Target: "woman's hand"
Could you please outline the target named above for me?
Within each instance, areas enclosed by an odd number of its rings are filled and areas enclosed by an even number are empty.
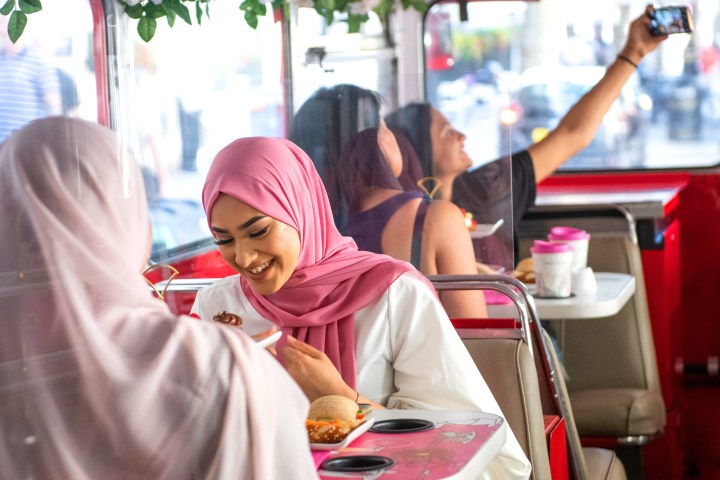
[[[277,332],[277,326],[273,326],[265,331],[252,336],[255,341],[260,341],[272,335]],[[275,356],[278,354],[273,346],[270,346],[265,349]]]
[[[286,369],[301,388],[310,401],[325,395],[341,395],[356,401],[356,392],[345,383],[340,374],[325,353],[288,335],[286,345],[283,351]]]
[[[657,48],[660,43],[669,37],[667,35],[656,37],[650,34],[650,16],[655,9],[650,3],[646,8],[645,13],[630,24],[628,35],[625,46],[621,52],[621,54],[629,58],[638,65],[644,56]]]

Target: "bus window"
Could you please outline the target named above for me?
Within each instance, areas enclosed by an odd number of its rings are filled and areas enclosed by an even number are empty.
[[[441,43],[450,41],[452,58],[448,69],[438,69],[438,51],[425,45],[425,81],[427,96],[440,110],[459,119],[454,126],[482,140],[478,144],[495,146],[489,152],[487,147],[474,152],[476,164],[482,164],[499,156],[522,149],[539,140],[554,127],[572,105],[597,82],[622,47],[629,22],[643,11],[645,4],[613,0],[587,8],[587,3],[568,0],[549,0],[541,2],[471,2],[468,6],[468,20],[462,22],[457,3],[437,3],[430,8],[425,21],[425,35],[445,35]],[[561,167],[564,171],[667,169],[713,166],[717,164],[720,127],[720,47],[717,43],[720,6],[706,2],[696,12],[695,33],[674,35],[643,60],[604,119],[595,138],[589,146]],[[493,102],[492,87],[502,83],[510,95],[501,108],[479,110],[478,106]],[[449,110],[458,106],[458,96],[473,98],[462,115]],[[476,115],[485,115],[493,125],[489,129],[485,122],[481,131],[476,124]],[[456,88],[460,78],[467,88]]]
[[[153,261],[162,261],[190,245],[211,248],[210,235],[200,198],[206,172],[215,154],[234,139],[250,136],[285,136],[285,96],[282,74],[281,24],[274,21],[272,13],[259,17],[257,30],[248,26],[241,11],[231,2],[219,2],[211,7],[211,17],[203,19],[202,24],[189,25],[179,21],[171,28],[163,21],[159,21],[155,36],[147,44],[138,37],[133,19],[125,29],[123,50],[129,58],[130,72],[127,93],[119,92],[118,108],[124,109],[128,121],[117,122],[116,128],[125,130],[124,135],[143,167],[153,230]]]
[[[374,11],[369,13],[369,20],[362,25],[358,33],[348,33],[348,25],[339,14],[331,25],[327,25],[326,21],[311,8],[299,8],[291,20],[293,107],[295,112],[313,92],[319,88],[345,83],[352,84],[378,92],[392,105],[396,104],[395,98],[394,67],[394,49],[388,44],[383,25]]]
[[[14,45],[10,40],[7,33],[8,16],[0,15],[0,143],[13,131],[35,119],[53,115],[63,115],[79,117],[93,121],[98,120],[92,37],[92,16],[89,3],[85,0],[68,0],[61,2],[48,2],[42,15],[33,15],[28,23],[24,32]]]

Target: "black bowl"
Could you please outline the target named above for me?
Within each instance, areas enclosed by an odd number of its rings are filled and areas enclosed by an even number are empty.
[[[321,464],[321,468],[328,471],[351,472],[367,471],[390,467],[395,464],[394,460],[387,457],[370,455],[362,456],[346,456],[334,458],[326,460]]]
[[[434,428],[433,422],[421,419],[403,418],[405,419],[393,419],[378,421],[373,424],[369,431],[379,433],[407,433],[424,431]]]

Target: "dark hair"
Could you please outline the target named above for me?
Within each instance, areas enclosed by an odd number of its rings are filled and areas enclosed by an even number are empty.
[[[402,189],[406,191],[422,190],[418,185],[418,181],[425,176],[421,166],[420,161],[413,145],[402,130],[392,128],[390,129],[395,136],[401,153],[403,165],[401,172],[397,179]]]
[[[400,108],[385,117],[386,124],[392,129],[402,131],[412,144],[419,159],[423,174],[423,176],[430,176],[434,175],[433,161],[432,156],[432,145],[430,133],[431,119],[431,110],[432,106],[426,102],[415,102]]]
[[[346,143],[352,139],[362,130],[379,127],[380,121],[380,110],[381,100],[378,93],[353,85],[342,84],[329,88],[323,87],[318,90],[302,105],[293,118],[290,130],[289,138],[311,157],[326,188],[337,226],[342,233],[348,208],[342,198],[338,177],[339,171],[338,164],[340,155]]]
[[[338,176],[341,192],[351,211],[358,211],[363,200],[372,188],[385,188],[402,190],[401,186],[393,174],[381,149],[378,141],[379,129],[371,128],[363,131],[347,143],[340,158]]]

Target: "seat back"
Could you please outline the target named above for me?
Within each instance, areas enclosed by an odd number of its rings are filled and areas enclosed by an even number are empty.
[[[588,253],[588,264],[595,272],[614,272],[631,274],[635,279],[636,287],[633,297],[616,315],[584,321],[551,321],[558,334],[558,342],[563,352],[563,363],[569,374],[567,386],[576,416],[578,429],[581,435],[624,437],[647,437],[662,431],[665,424],[665,408],[660,389],[657,363],[647,301],[641,256],[636,237],[634,220],[621,209],[598,209],[587,212],[541,211],[531,215],[521,223],[520,252],[528,252],[533,239],[545,238],[553,225],[566,225],[587,230],[591,236]]]
[[[536,480],[551,479],[550,466],[545,433],[544,420],[538,384],[538,376],[535,364],[527,345],[519,335],[512,335],[512,330],[501,336],[490,336],[476,329],[458,330],[464,343],[502,410],[509,425],[532,465],[532,478]]]
[[[624,466],[614,451],[601,448],[582,448],[577,435],[568,435],[569,449],[576,451],[580,451],[581,455],[577,458],[576,477],[580,480],[627,480],[627,475]],[[557,372],[561,367],[554,348],[549,348],[547,354],[553,370]],[[565,382],[561,374],[556,383],[558,397],[568,398]],[[568,408],[565,413],[565,420],[569,429],[576,430],[577,428],[572,408]],[[550,344],[550,339],[547,332],[543,332],[545,344]]]
[[[564,378],[560,373],[562,368],[548,335],[541,327],[533,299],[524,284],[511,277],[503,275],[437,275],[430,277],[437,290],[475,288],[495,290],[509,297],[516,307],[521,326],[521,330],[514,330],[516,337],[526,339],[535,369],[530,368],[523,359],[518,361],[523,365],[516,367],[525,375],[534,370],[536,382],[526,378],[514,385],[512,379],[496,378],[495,375],[508,377],[506,369],[497,369],[497,361],[493,362],[492,357],[476,351],[481,345],[475,345],[470,340],[478,337],[477,331],[463,331],[459,332],[484,375],[488,375],[487,382],[491,389],[495,388],[502,400],[501,408],[508,408],[508,422],[512,421],[511,428],[516,429],[526,443],[528,457],[542,454],[536,447],[538,440],[537,416],[529,405],[538,405],[542,413],[560,416],[565,421],[569,459],[568,468],[572,478],[579,480],[593,479],[612,480],[626,480],[626,473],[621,461],[613,451],[602,449],[582,449]],[[507,399],[504,395],[512,395],[513,388],[528,387],[534,384],[537,388],[538,395],[528,395],[528,390],[521,392],[518,398],[516,389],[515,398]],[[498,344],[495,354],[502,355],[504,347]],[[539,464],[538,475],[544,475],[547,471]],[[511,418],[518,412],[522,411],[523,419]],[[520,410],[516,407],[521,403],[527,403]],[[496,337],[504,334],[492,333]],[[542,445],[547,446],[543,438]],[[544,437],[544,420],[542,430]]]

